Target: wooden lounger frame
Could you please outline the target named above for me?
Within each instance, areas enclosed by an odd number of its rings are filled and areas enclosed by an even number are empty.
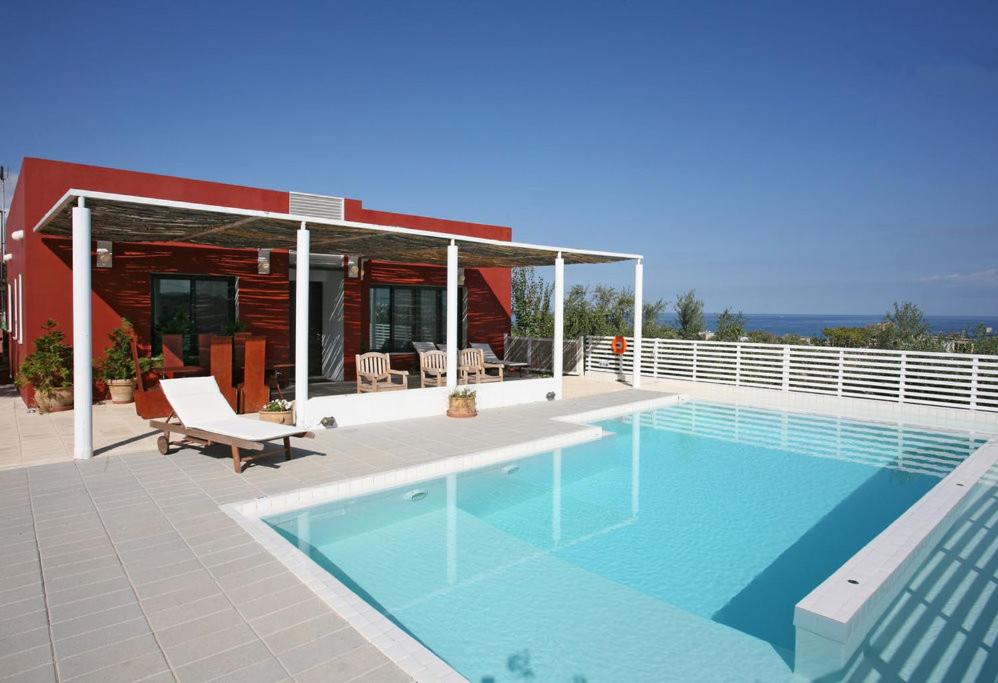
[[[282,437],[284,446],[265,450],[264,442],[248,440],[198,429],[188,428],[178,421],[171,422],[176,416],[172,412],[166,421],[151,420],[148,425],[163,432],[157,440],[158,450],[164,455],[168,454],[171,444],[206,446],[216,443],[230,446],[234,472],[238,474],[242,472],[242,464],[261,458],[270,457],[283,450],[286,460],[290,460],[292,456],[290,437],[314,438],[314,432],[304,431]],[[170,434],[179,434],[183,437],[176,441],[171,441]],[[241,450],[259,451],[253,455],[242,455]]]

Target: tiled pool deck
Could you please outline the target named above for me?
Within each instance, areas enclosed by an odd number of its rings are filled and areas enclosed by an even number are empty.
[[[295,459],[264,461],[236,476],[226,449],[213,450],[214,458],[191,448],[164,457],[153,451],[104,455],[88,461],[55,463],[0,471],[0,679],[51,681],[224,680],[253,681],[400,681],[409,679],[218,508],[223,504],[578,430],[584,428],[550,418],[663,395],[630,390],[485,412],[473,421],[430,418],[319,432],[315,441],[296,440]]]
[[[320,432],[314,441],[297,441],[294,461],[264,461],[235,476],[226,450],[181,450],[164,457],[155,452],[140,420],[109,428],[107,438],[124,437],[117,447],[87,462],[73,462],[62,452],[51,457],[62,462],[0,470],[0,680],[192,681],[197,680],[270,681],[405,681],[408,677],[337,615],[225,513],[219,505],[572,432],[583,427],[549,418],[662,396],[663,390],[716,394],[721,390],[659,384],[649,393],[593,381],[574,388],[575,399],[483,412],[476,420],[420,419]],[[948,537],[885,616],[860,658],[851,664],[850,679],[941,680],[974,670],[973,680],[991,680],[998,669],[998,569],[998,499],[988,487],[959,529],[972,543]],[[40,425],[60,431],[66,416],[17,415],[18,423],[30,425],[22,441],[53,439]],[[933,646],[915,647],[908,642],[914,626]],[[33,456],[23,463],[44,461],[43,448],[28,444]]]

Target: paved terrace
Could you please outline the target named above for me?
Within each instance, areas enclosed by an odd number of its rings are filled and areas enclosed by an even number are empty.
[[[573,431],[580,427],[549,418],[663,395],[631,390],[602,393],[618,386],[602,386],[600,393],[556,402],[487,411],[472,421],[435,417],[319,432],[315,441],[295,440],[295,459],[264,460],[235,475],[227,449],[182,449],[163,457],[142,439],[109,451],[88,461],[69,461],[0,470],[0,679],[43,681],[317,681],[405,681],[408,677],[349,626],[217,507],[222,504]],[[126,440],[147,431],[133,417],[122,423]],[[37,439],[53,438],[39,427]],[[27,422],[40,425],[43,419],[33,415]],[[50,425],[58,425],[62,415],[52,415]],[[36,460],[46,457],[39,446]]]

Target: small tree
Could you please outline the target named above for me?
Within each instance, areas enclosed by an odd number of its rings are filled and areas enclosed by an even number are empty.
[[[717,322],[717,328],[715,332],[715,339],[719,341],[738,342],[745,333],[745,316],[742,312],[732,313],[727,307],[718,315]]]
[[[42,327],[44,333],[34,341],[35,350],[26,357],[21,364],[15,377],[15,383],[20,387],[30,384],[38,394],[45,394],[72,386],[73,368],[73,348],[64,343],[64,334],[58,329],[54,320],[50,319]]]
[[[678,296],[674,305],[674,309],[676,313],[679,336],[684,339],[699,339],[704,330],[703,302],[696,298],[695,290],[691,290]]]
[[[126,318],[122,318],[121,325],[110,332],[108,336],[111,343],[105,350],[100,366],[100,376],[105,380],[124,380],[133,379],[135,375],[134,364],[131,354],[131,341],[134,331],[132,324]]]
[[[836,347],[859,348],[869,347],[873,342],[872,340],[874,329],[867,327],[831,327],[822,329],[822,333],[830,346]]]
[[[878,330],[874,336],[877,347],[888,349],[915,350],[928,351],[941,350],[943,345],[939,339],[932,335],[931,327],[921,310],[914,304],[910,302],[899,304],[895,302],[892,310],[886,314]]]
[[[553,313],[551,307],[553,286],[544,281],[530,266],[522,268],[514,268],[512,272],[511,293],[514,335],[548,337],[553,336]]]

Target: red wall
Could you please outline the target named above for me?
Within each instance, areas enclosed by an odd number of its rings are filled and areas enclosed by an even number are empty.
[[[24,241],[11,243],[13,275],[24,274],[23,314],[24,344],[12,343],[12,370],[30,352],[44,322],[52,317],[72,344],[71,246],[68,238],[44,237],[31,229],[69,189],[85,189],[279,212],[288,212],[288,193],[25,157],[21,167],[12,207],[9,231],[24,229]],[[232,250],[173,245],[116,243],[112,270],[93,270],[93,355],[98,358],[107,344],[107,335],[124,315],[134,321],[141,340],[148,343],[152,273],[207,273],[240,277],[240,310],[254,332],[270,336],[277,354],[287,354],[287,334],[279,335],[274,331],[287,329],[287,257],[278,258],[269,281],[255,274],[256,250]],[[250,311],[249,302],[267,300],[267,306]]]
[[[368,294],[370,285],[389,283],[446,287],[446,268],[439,266],[404,264],[373,261],[367,265],[363,281],[346,279],[344,285],[345,314],[344,319],[344,340],[346,375],[354,378],[355,355],[366,349],[369,313]],[[465,274],[468,301],[467,314],[467,342],[488,342],[499,356],[503,355],[504,334],[509,332],[511,324],[511,271],[506,268],[484,268],[480,269],[466,269]],[[346,220],[510,241],[512,237],[511,228],[366,209],[359,200],[346,200]]]
[[[219,183],[32,158],[23,159],[8,221],[8,249],[15,257],[8,264],[9,281],[24,274],[24,344],[10,343],[12,371],[31,349],[44,321],[53,317],[72,344],[71,240],[32,233],[32,228],[68,189],[85,189],[276,212],[288,212],[288,193]],[[106,346],[108,333],[126,316],[134,323],[142,341],[148,344],[151,324],[151,274],[156,273],[210,274],[239,277],[239,314],[252,333],[268,336],[268,355],[276,362],[288,356],[288,252],[272,252],[271,275],[256,274],[256,249],[234,250],[188,245],[114,243],[113,269],[93,271],[93,356],[98,357]],[[364,281],[344,279],[344,341],[347,378],[353,378],[354,357],[367,337],[367,290],[372,282],[445,285],[445,269],[438,266],[416,266],[373,262],[367,267]],[[468,331],[469,341],[488,341],[500,354],[503,335],[510,327],[510,273],[508,269],[466,270],[469,306]],[[357,200],[346,200],[346,217],[350,220],[507,240],[511,239],[511,228],[370,210]],[[11,242],[9,233],[24,229],[24,241]]]

